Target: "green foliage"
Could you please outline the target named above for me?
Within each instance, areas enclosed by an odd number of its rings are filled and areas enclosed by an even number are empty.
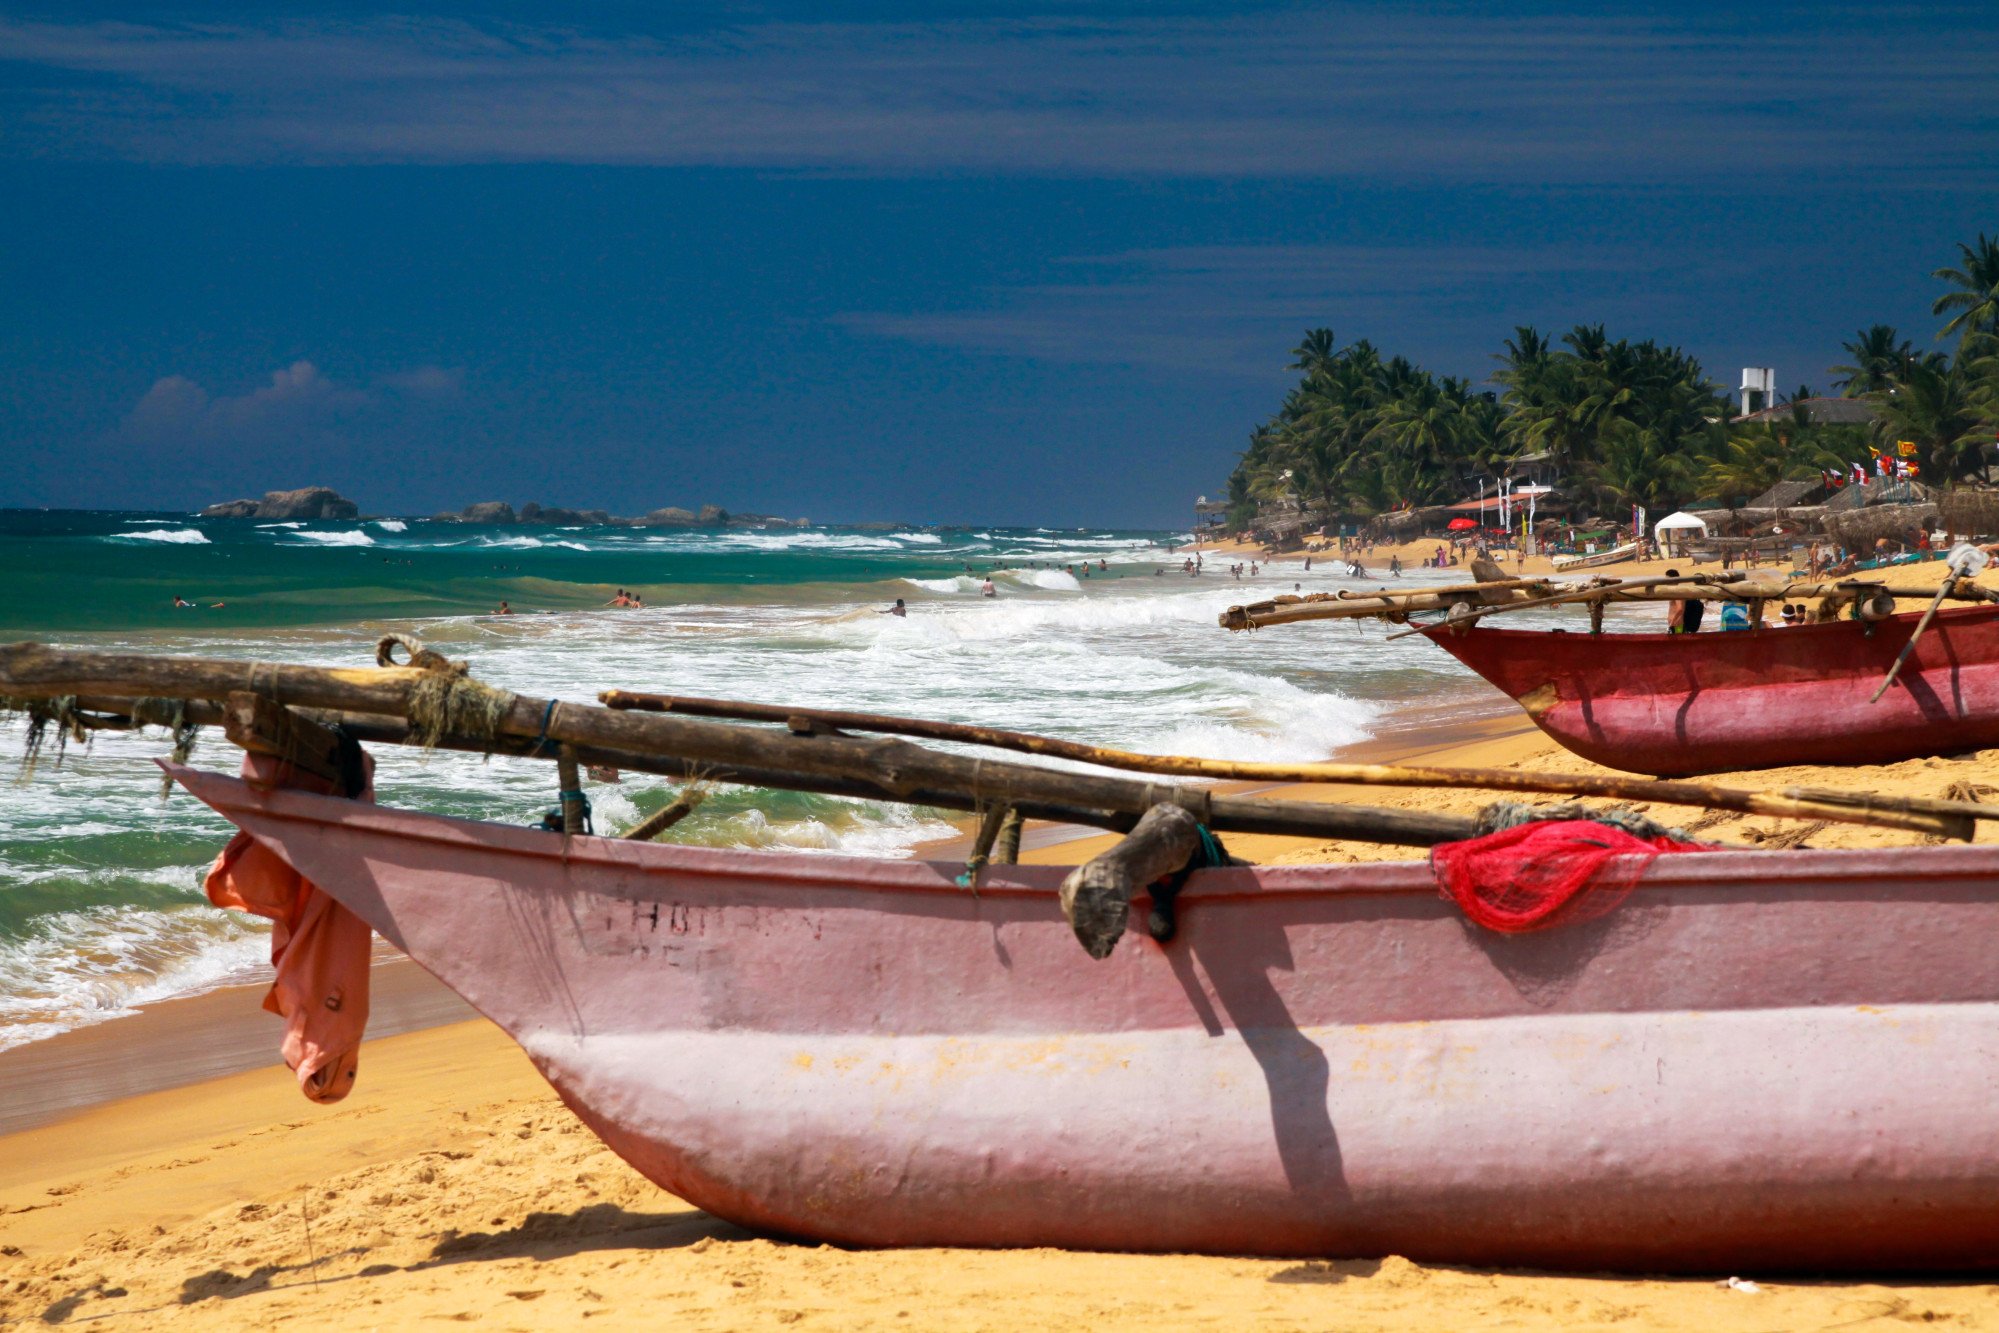
[[[1995,358],[1985,349],[1990,340],[1973,337],[1960,347],[1959,355],[1945,367],[1918,362],[1876,397],[1880,405],[1876,429],[1885,452],[1904,439],[1914,444],[1923,479],[1934,482],[1960,481],[1982,471],[1985,446],[1993,441],[1995,420],[1999,420],[1999,396],[1995,396]]]
[[[1869,445],[1914,440],[1924,481],[1952,482],[1980,474],[1999,419],[1999,240],[1981,234],[1975,245],[1960,245],[1960,264],[1934,272],[1952,287],[1933,306],[1951,317],[1939,337],[1957,337],[1956,354],[1920,353],[1890,325],[1872,324],[1843,345],[1849,363],[1831,368],[1840,393],[1880,404],[1875,426],[1813,423],[1801,386],[1787,414],[1762,422],[1732,422],[1730,403],[1687,352],[1657,342],[1612,339],[1602,325],[1578,325],[1557,340],[1523,325],[1506,340],[1487,392],[1459,379],[1436,376],[1363,340],[1341,345],[1330,328],[1310,329],[1293,351],[1290,366],[1300,377],[1272,418],[1256,427],[1230,482],[1231,523],[1245,527],[1260,506],[1290,501],[1325,520],[1456,501],[1477,492],[1482,481],[1517,472],[1523,457],[1545,455],[1581,512],[1614,512],[1634,503],[1663,511],[1695,496],[1740,505],[1774,485],[1868,458]]]
[[[1939,334],[1940,339],[1957,334],[1961,342],[1980,336],[1999,336],[1999,238],[1989,238],[1981,232],[1975,245],[1959,244],[1961,260],[1959,266],[1938,268],[1932,275],[1953,285],[1957,289],[1937,298],[1932,306],[1932,314],[1956,313]]]

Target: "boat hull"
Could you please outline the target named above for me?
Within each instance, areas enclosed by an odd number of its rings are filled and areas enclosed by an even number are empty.
[[[1660,776],[1681,776],[1808,764],[1884,763],[1999,745],[1999,606],[1940,612],[1891,689],[1877,702],[1871,698],[1913,632],[1918,616],[1897,616],[1871,626],[1851,621],[1764,630],[1671,635],[1429,627],[1431,640],[1521,704],[1541,729],[1565,748],[1605,767]]]
[[[759,1229],[858,1245],[1035,1246],[1298,1255],[1406,1255],[1430,1261],[1640,1270],[1967,1268],[1999,1262],[1999,972],[1987,946],[1999,929],[1999,848],[1940,847],[1891,852],[1696,853],[1663,858],[1610,917],[1537,936],[1498,937],[1463,922],[1417,864],[1200,871],[1182,896],[1182,935],[1165,949],[1133,930],[1104,963],[1087,960],[1058,912],[1059,868],[995,868],[976,897],[953,883],[954,866],[637,845],[394,811],[175,769],[186,786],[340,899],[516,1038],[576,1113],[643,1174],[713,1214]]]

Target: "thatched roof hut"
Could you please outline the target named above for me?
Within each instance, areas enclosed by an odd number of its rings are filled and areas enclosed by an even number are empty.
[[[1846,512],[1868,506],[1925,502],[1936,500],[1938,493],[1920,482],[1911,480],[1874,480],[1866,484],[1850,484],[1838,490],[1826,501],[1825,508],[1832,513]]]
[[[1825,513],[1824,506],[1802,506],[1798,507],[1750,507],[1688,511],[1706,523],[1711,534],[1718,536],[1768,536],[1781,527],[1785,534],[1798,533],[1817,528]]]
[[[1945,527],[1953,534],[1990,536],[1999,535],[1999,491],[1961,487],[1944,493],[1938,501],[1939,512]]]
[[[1418,534],[1433,528],[1442,529],[1449,519],[1450,511],[1446,506],[1426,506],[1395,512],[1380,516],[1376,521],[1382,531],[1393,534]]]
[[[1874,505],[1839,513],[1830,513],[1823,521],[1827,532],[1851,551],[1865,552],[1880,538],[1906,543],[1918,529],[1927,529],[1936,523],[1939,511],[1937,503],[1926,501],[1918,503]]]

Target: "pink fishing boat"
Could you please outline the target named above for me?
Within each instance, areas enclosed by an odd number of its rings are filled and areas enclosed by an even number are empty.
[[[1796,627],[1680,635],[1645,633],[1590,634],[1438,625],[1424,630],[1431,640],[1519,703],[1546,734],[1571,752],[1612,769],[1670,777],[1807,764],[1884,763],[1999,745],[1999,606],[1978,606],[1938,612],[1893,686],[1876,702],[1872,697],[1919,622],[1919,615],[1898,615],[1870,624],[1848,620]]]
[[[1615,912],[1531,936],[1495,936],[1460,918],[1421,863],[1197,871],[1180,899],[1180,935],[1164,948],[1134,928],[1102,964],[1085,958],[1055,901],[1061,868],[995,867],[975,894],[955,884],[956,865],[711,850],[578,837],[387,809],[173,767],[177,780],[347,905],[514,1037],[580,1118],[648,1178],[718,1216],[761,1230],[858,1245],[1042,1246],[1290,1255],[1406,1255],[1429,1261],[1627,1270],[1954,1269],[1999,1262],[1999,964],[1999,846],[1941,846],[1889,851],[1693,852],[1659,858]]]

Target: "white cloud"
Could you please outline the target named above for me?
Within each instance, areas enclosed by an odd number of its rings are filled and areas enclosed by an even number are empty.
[[[119,423],[114,436],[135,443],[250,445],[324,437],[394,409],[402,397],[441,398],[457,393],[461,374],[429,365],[381,377],[369,389],[334,381],[309,360],[301,359],[272,372],[267,382],[236,394],[213,394],[194,381],[178,374],[158,378]]]
[[[710,165],[889,174],[1002,172],[1110,176],[1249,176],[1604,183],[1650,181],[1986,183],[1999,174],[1999,33],[1989,8],[1851,11],[1771,4],[1747,16],[1629,12],[1498,17],[1436,3],[1428,7],[1299,7],[1208,18],[1131,16],[882,23],[762,23],[662,36],[420,18],[201,25],[0,23],[0,55],[28,72],[0,124],[0,146],[19,151],[200,162],[569,162]]]
[[[1564,327],[1568,309],[1614,320],[1634,311],[1623,291],[1644,290],[1647,316],[1672,309],[1675,275],[1655,267],[1661,260],[1615,248],[1324,244],[1178,247],[1070,259],[1077,281],[1000,289],[980,308],[940,311],[848,313],[839,322],[862,333],[979,352],[1069,363],[1119,364],[1226,375],[1269,376],[1305,328],[1331,323],[1343,337],[1365,337],[1402,348],[1463,318],[1472,321],[1479,340],[1495,337],[1492,309],[1517,310],[1520,322],[1540,320]]]

